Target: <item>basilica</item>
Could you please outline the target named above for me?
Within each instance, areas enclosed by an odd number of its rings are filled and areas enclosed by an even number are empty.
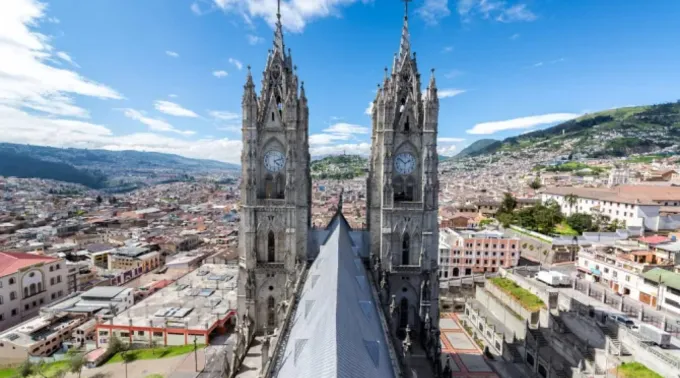
[[[334,377],[436,377],[441,375],[439,317],[439,287],[437,279],[438,210],[437,141],[439,103],[433,71],[423,91],[415,53],[411,51],[406,7],[398,50],[385,72],[373,103],[372,118],[372,143],[367,182],[367,229],[352,229],[342,214],[342,197],[337,213],[325,228],[311,228],[311,189],[309,138],[309,109],[303,81],[299,81],[290,50],[285,47],[280,11],[277,15],[273,46],[268,55],[258,93],[249,67],[243,95],[241,218],[239,235],[238,319],[236,327],[236,342],[231,357],[225,360],[224,375],[231,377],[329,378]]]

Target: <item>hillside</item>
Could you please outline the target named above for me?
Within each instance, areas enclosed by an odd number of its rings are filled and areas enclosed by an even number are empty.
[[[0,176],[11,176],[23,178],[38,178],[49,179],[79,184],[95,189],[103,188],[106,182],[106,177],[100,173],[96,172],[90,172],[78,169],[68,164],[57,162],[44,161],[22,154],[7,150],[0,150]]]
[[[540,151],[566,152],[595,158],[600,157],[619,157],[637,153],[647,153],[662,150],[680,143],[680,100],[679,102],[656,105],[619,108],[585,115],[576,119],[545,129],[531,132],[505,139],[501,142],[490,144],[470,156],[509,152],[533,153]]]
[[[351,179],[363,175],[367,172],[367,158],[357,155],[339,155],[337,156],[329,156],[311,162],[311,176],[318,179]]]
[[[487,149],[492,148],[492,146],[497,144],[500,145],[500,141],[493,139],[481,139],[474,142],[465,148],[455,155],[455,158],[460,158],[468,156],[474,156]]]

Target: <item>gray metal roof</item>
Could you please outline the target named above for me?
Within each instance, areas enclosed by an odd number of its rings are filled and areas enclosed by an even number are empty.
[[[296,312],[291,320],[293,325],[287,338],[283,356],[279,359],[274,376],[284,378],[335,378],[339,377],[366,378],[395,377],[378,311],[367,274],[350,234],[351,228],[339,213],[328,228],[329,233],[308,273]]]
[[[112,286],[103,286],[99,287],[95,287],[81,294],[81,298],[85,299],[90,298],[113,298],[127,288],[122,287]]]

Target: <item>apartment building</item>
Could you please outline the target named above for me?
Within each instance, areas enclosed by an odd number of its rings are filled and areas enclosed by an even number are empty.
[[[680,227],[680,217],[677,213],[680,209],[680,187],[640,185],[626,185],[613,188],[584,188],[568,187],[548,188],[542,195],[542,201],[555,200],[561,207],[562,212],[567,215],[575,213],[582,213],[603,216],[613,220],[625,222],[625,226],[638,226],[652,231],[667,230],[673,230]]]
[[[505,236],[502,232],[488,230],[480,231],[471,231],[467,230],[459,231],[444,227],[440,232],[439,254],[440,278],[451,278],[469,276],[474,273],[497,272],[500,267],[508,268],[516,266],[519,261],[519,238]]]
[[[656,268],[650,270],[643,274],[644,283],[655,289],[658,295],[657,305],[661,308],[680,315],[680,273],[678,273],[662,269]]]
[[[148,272],[160,266],[161,264],[161,256],[159,252],[154,251],[150,251],[148,247],[144,246],[126,246],[111,252],[108,258],[108,269],[116,269],[127,270],[135,268],[141,268],[143,272]]]
[[[0,330],[6,329],[22,322],[37,315],[41,307],[61,298],[68,294],[66,263],[63,259],[41,255],[22,253],[0,252]]]
[[[659,305],[660,293],[657,286],[645,276],[650,271],[671,269],[676,263],[676,255],[658,247],[650,247],[637,240],[617,241],[614,245],[600,245],[596,244],[582,249],[578,254],[577,269],[586,275],[586,279],[606,285],[619,294],[628,296],[655,308]],[[669,242],[667,248],[672,248],[678,242]]]

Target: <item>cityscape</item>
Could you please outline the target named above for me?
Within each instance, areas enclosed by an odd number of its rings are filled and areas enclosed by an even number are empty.
[[[473,89],[453,89],[459,75],[434,54],[462,59],[453,45],[433,48],[431,39],[455,17],[463,35],[486,24],[501,28],[518,23],[536,23],[562,11],[531,2],[473,0],[380,2],[318,1],[325,10],[293,1],[190,1],[182,4],[184,15],[215,32],[244,28],[252,66],[230,57],[206,76],[228,89],[231,111],[210,104],[182,107],[178,101],[190,101],[189,82],[147,111],[121,92],[81,75],[98,75],[84,54],[79,62],[56,47],[74,31],[66,25],[84,22],[98,32],[92,21],[74,20],[76,5],[11,0],[0,7],[9,28],[0,27],[0,52],[12,64],[0,63],[0,145],[0,377],[281,378],[313,377],[474,378],[680,378],[680,102],[671,82],[633,105],[611,106],[592,100],[602,110],[578,110],[497,121],[475,121],[467,131],[451,130],[459,108],[455,100]],[[363,23],[357,9],[379,8],[391,22],[373,24],[382,47],[355,72],[331,79],[308,55],[328,21]],[[314,80],[349,80],[361,71],[377,84],[359,122],[335,108],[327,121],[323,94]],[[159,55],[169,62],[195,58],[186,69],[209,57],[168,50]],[[104,8],[116,19],[119,5],[104,2],[90,10],[102,24]],[[569,64],[565,57],[531,64],[524,71]],[[81,97],[124,103],[104,112]],[[149,130],[132,132],[122,123],[107,128],[122,118],[141,123]],[[510,44],[530,36],[526,28],[503,38]],[[665,28],[680,8],[669,1]],[[175,12],[177,3],[144,5]],[[26,80],[31,63],[38,75]],[[336,59],[353,60],[338,49]]]

